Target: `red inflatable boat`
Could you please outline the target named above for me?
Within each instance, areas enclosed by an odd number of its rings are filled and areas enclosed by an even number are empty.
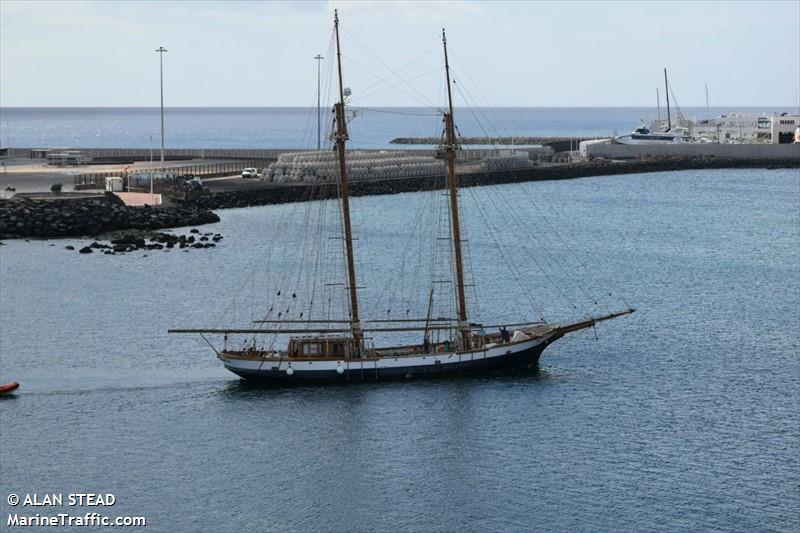
[[[11,382],[13,383],[9,383],[0,385],[0,395],[3,394],[9,394],[16,390],[18,387],[19,389],[19,383],[15,382]]]

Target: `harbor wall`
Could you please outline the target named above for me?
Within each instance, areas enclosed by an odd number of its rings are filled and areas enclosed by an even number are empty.
[[[152,150],[148,148],[78,148],[53,147],[49,148],[8,148],[8,158],[43,159],[46,152],[54,152],[66,150],[73,150],[78,151],[82,154],[95,159],[133,159],[142,161],[149,160],[152,154],[154,162],[160,158],[160,150],[156,149]],[[165,158],[172,160],[201,159],[225,159],[229,158],[242,159],[275,159],[279,154],[289,151],[302,151],[302,150],[282,148],[278,149],[214,149],[192,148],[166,148],[165,153]]]
[[[132,229],[149,230],[217,222],[220,218],[209,209],[241,207],[298,202],[338,197],[338,186],[334,183],[296,184],[262,183],[259,188],[212,193],[202,192],[188,195],[183,199],[173,198],[172,207],[160,208],[125,206],[117,196],[110,194],[85,196],[76,198],[65,195],[40,195],[39,200],[20,196],[10,200],[0,200],[0,238],[94,236],[111,231]],[[464,174],[458,177],[460,186],[465,187],[622,174],[720,168],[800,168],[800,157],[781,159],[686,158],[619,162],[599,161],[565,165],[538,166],[522,169]],[[421,177],[355,181],[349,185],[352,197],[445,189],[444,176]]]
[[[8,148],[8,158],[15,159],[39,159],[43,160],[46,153],[68,150],[74,150],[97,161],[129,160],[142,161],[149,160],[151,155],[156,162],[160,156],[160,151],[143,148],[60,148]],[[227,149],[181,148],[166,148],[165,153],[165,158],[170,161],[182,161],[194,159],[249,159],[254,160],[267,159],[272,160],[277,159],[279,155],[292,152],[312,152],[316,149],[298,148]],[[350,151],[377,152],[408,152],[433,157],[438,152],[432,148],[416,148],[412,146],[374,149],[349,148]],[[482,148],[467,148],[470,159],[480,158],[496,153],[498,149]],[[523,151],[530,151],[532,147],[518,147]]]
[[[624,159],[687,158],[722,158],[746,160],[751,159],[769,160],[800,159],[800,144],[731,144],[697,143],[654,144],[632,145],[593,141],[581,143],[580,150],[582,156],[589,158]]]
[[[600,140],[581,141],[580,148],[581,156],[589,158],[623,159],[688,158],[704,157],[709,158],[753,159],[770,160],[800,158],[800,144],[732,144],[698,143],[651,145],[623,145]],[[289,152],[300,152],[313,150],[293,148],[243,149],[212,149],[192,148],[190,149],[165,149],[165,155],[168,160],[209,159],[222,160],[226,159],[249,160],[247,165],[262,167],[267,160],[272,161],[282,154]],[[150,157],[150,150],[138,148],[83,148],[78,151],[98,161],[144,161]],[[44,150],[31,148],[9,148],[8,158],[36,158],[35,153]],[[436,150],[406,147],[398,149],[364,150],[358,151],[377,152],[406,151],[421,155],[435,156]],[[494,154],[497,150],[487,149],[470,149],[464,154],[469,154],[469,159],[478,159]],[[254,160],[260,160],[258,165]]]
[[[537,166],[529,168],[458,175],[459,187],[467,187],[539,181],[572,179],[596,176],[674,171],[699,169],[740,168],[800,168],[800,158],[779,160],[753,159],[734,160],[730,159],[701,158],[685,159],[615,162],[604,161],[586,162],[570,165]],[[264,183],[263,188],[221,192],[192,196],[186,200],[186,204],[205,209],[233,208],[298,202],[337,197],[338,189],[336,183],[324,183],[306,184],[300,183],[286,184]],[[445,189],[445,180],[443,176],[420,177],[354,181],[349,184],[350,196],[366,196]]]

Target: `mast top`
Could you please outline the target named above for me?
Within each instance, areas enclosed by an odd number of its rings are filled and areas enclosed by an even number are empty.
[[[450,75],[446,36],[445,30],[443,27],[442,32],[442,38],[444,53],[445,67],[447,87],[448,103],[448,111],[452,120],[453,117],[453,109],[452,96]],[[455,140],[453,139],[451,144],[455,149]]]

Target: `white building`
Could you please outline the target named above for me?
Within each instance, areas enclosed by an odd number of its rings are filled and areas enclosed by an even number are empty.
[[[793,115],[783,114],[773,117],[771,128],[772,142],[774,144],[784,144],[796,142],[795,135],[797,130],[800,126],[800,115]]]
[[[709,142],[725,144],[771,143],[776,144],[793,143],[795,131],[800,122],[800,115],[758,113],[731,113],[718,117],[701,121],[685,120],[681,124],[673,123],[673,127],[680,125],[687,128],[691,137],[694,142]],[[665,120],[656,121],[651,124],[651,131],[663,131],[667,125]]]

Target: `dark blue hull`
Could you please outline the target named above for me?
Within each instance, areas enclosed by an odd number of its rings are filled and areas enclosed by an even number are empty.
[[[264,369],[257,372],[228,368],[248,382],[256,384],[279,384],[283,385],[298,384],[348,383],[386,381],[426,378],[440,378],[467,375],[488,374],[526,370],[536,368],[542,352],[556,337],[529,349],[511,354],[484,359],[410,367],[367,369],[351,369],[340,374],[335,371],[298,371],[289,377],[284,369]]]

